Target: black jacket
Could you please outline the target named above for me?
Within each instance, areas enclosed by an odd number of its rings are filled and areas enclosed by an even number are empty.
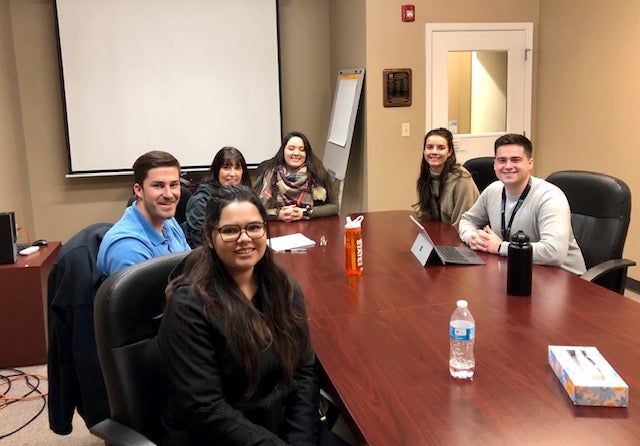
[[[82,230],[71,238],[61,249],[48,278],[48,365],[49,387],[48,409],[50,430],[65,436],[72,431],[72,419],[76,408],[89,428],[110,415],[106,391],[97,355],[94,331],[93,314],[93,300],[97,289],[101,281],[99,272],[95,266],[99,244],[112,223],[96,223]]]
[[[318,441],[319,418],[318,413],[319,390],[315,365],[315,355],[310,346],[303,355],[295,372],[295,387],[276,385],[281,372],[280,366],[271,350],[264,352],[260,358],[261,378],[255,394],[248,398],[243,395],[244,386],[242,369],[230,356],[220,322],[211,320],[198,299],[191,298],[191,285],[184,284],[176,289],[171,304],[162,321],[158,337],[158,341],[168,373],[170,384],[169,399],[162,418],[165,433],[164,444],[269,445],[315,445]],[[293,303],[304,312],[302,292],[296,287]],[[260,297],[256,295],[254,301],[259,310]]]
[[[185,219],[185,223],[183,227],[188,244],[193,248],[195,248],[203,244],[203,237],[202,233],[206,217],[206,210],[207,204],[216,188],[221,186],[212,185],[214,184],[206,182],[197,185],[195,193],[189,199],[186,205]]]

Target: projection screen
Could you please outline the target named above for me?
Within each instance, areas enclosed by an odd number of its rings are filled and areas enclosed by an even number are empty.
[[[277,0],[56,0],[59,49],[69,157],[69,176],[94,175],[110,175],[129,172],[135,159],[148,150],[160,149],[172,153],[186,170],[200,170],[209,166],[216,151],[227,144],[241,149],[249,164],[256,164],[274,154],[279,146],[281,135]]]

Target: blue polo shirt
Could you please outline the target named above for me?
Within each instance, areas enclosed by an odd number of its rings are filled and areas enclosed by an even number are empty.
[[[171,253],[190,250],[183,231],[178,222],[174,218],[164,221],[163,236],[158,233],[137,208],[135,202],[127,208],[122,217],[105,235],[100,245],[97,260],[97,267],[104,276],[108,276],[126,267],[151,258]]]

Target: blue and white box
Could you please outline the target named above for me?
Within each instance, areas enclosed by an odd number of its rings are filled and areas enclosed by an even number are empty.
[[[618,407],[628,407],[629,389],[626,383],[603,357],[596,347],[590,346],[550,346],[548,348],[548,362],[569,396],[575,405]]]

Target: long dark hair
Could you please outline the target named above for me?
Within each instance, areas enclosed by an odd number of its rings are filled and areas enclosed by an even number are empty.
[[[241,184],[251,187],[252,185],[250,176],[245,159],[241,152],[237,148],[230,146],[225,146],[217,152],[212,161],[209,171],[202,177],[201,182],[208,182],[216,186],[220,186],[219,177],[219,172],[221,168],[227,164],[234,164],[239,163],[242,169],[242,173]]]
[[[430,185],[431,181],[431,174],[429,169],[429,165],[425,158],[424,153],[427,141],[430,136],[439,136],[445,138],[449,150],[451,154],[445,161],[440,177],[438,196],[442,196],[447,178],[449,174],[454,174],[460,176],[462,172],[456,158],[453,141],[453,135],[448,129],[440,127],[429,131],[425,136],[423,142],[423,149],[421,153],[421,163],[420,174],[416,183],[416,187],[418,196],[418,202],[413,205],[419,209],[423,214],[430,215],[430,202],[432,198],[432,193]]]
[[[230,185],[215,189],[212,198],[208,201],[205,228],[206,243],[189,254],[183,272],[168,284],[167,291],[167,309],[177,286],[187,281],[191,282],[194,296],[201,301],[211,318],[221,323],[230,354],[241,365],[246,377],[246,394],[250,395],[256,388],[260,377],[259,356],[266,348],[271,347],[283,370],[281,382],[291,384],[298,361],[310,347],[309,334],[303,310],[293,306],[293,287],[285,272],[275,263],[271,249],[267,248],[265,254],[254,267],[257,290],[262,297],[261,313],[244,295],[213,248],[212,240],[214,229],[218,226],[222,210],[233,202],[248,202],[256,206],[263,220],[267,224],[266,237],[270,237],[266,210],[255,193],[245,185]]]
[[[290,139],[294,137],[298,137],[302,139],[305,149],[306,156],[305,163],[307,167],[307,174],[313,187],[320,186],[326,189],[327,195],[326,202],[331,202],[333,195],[331,179],[321,160],[315,155],[308,139],[302,132],[295,131],[287,134],[283,139],[280,147],[275,156],[264,163],[264,167],[262,171],[261,177],[268,172],[273,172],[277,167],[286,165],[284,154],[285,149]],[[277,192],[275,184],[271,184],[271,196],[276,198]],[[263,179],[261,178],[257,182],[259,185]]]

